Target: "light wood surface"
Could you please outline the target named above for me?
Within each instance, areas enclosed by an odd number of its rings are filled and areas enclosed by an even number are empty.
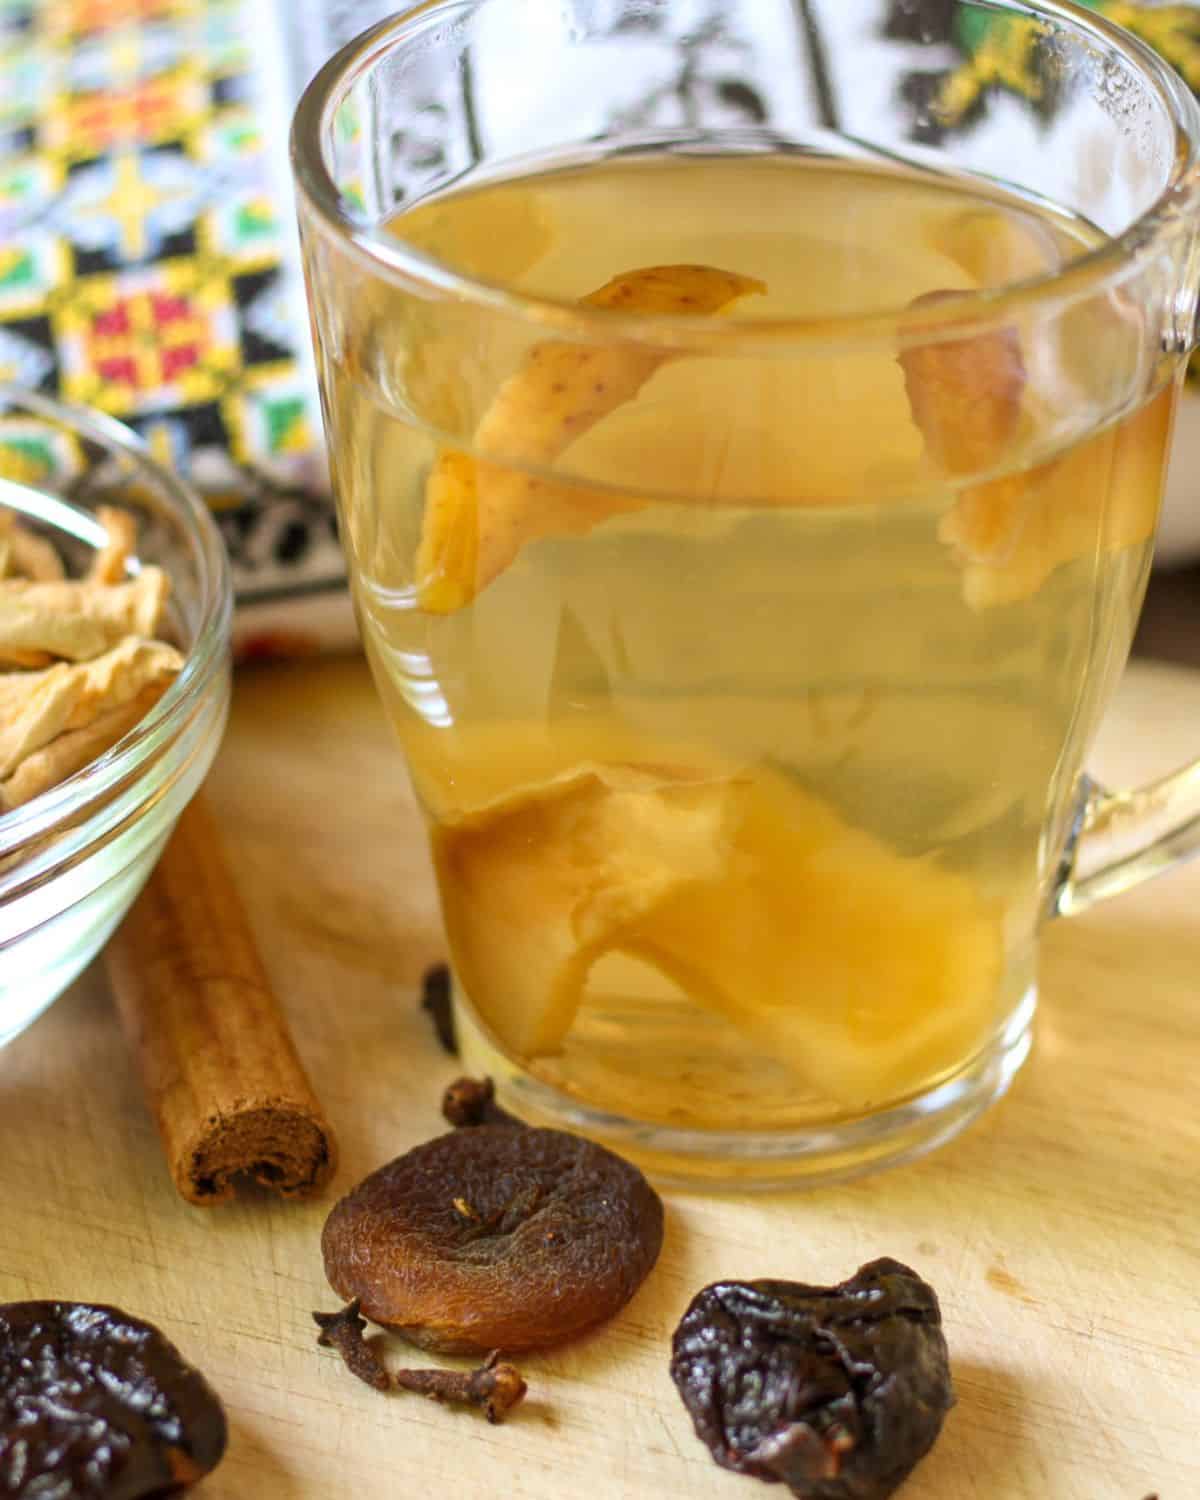
[[[322,1278],[318,1234],[331,1198],[380,1162],[438,1131],[439,1089],[453,1075],[416,1004],[419,975],[442,952],[435,904],[404,773],[359,661],[247,672],[239,680],[230,734],[209,789],[267,967],[291,1014],[300,1050],[342,1140],[342,1167],[325,1203],[285,1204],[260,1193],[217,1210],[189,1208],[175,1196],[100,976],[94,971],[0,1058],[0,1300],[50,1296],[112,1300],[160,1324],[208,1374],[227,1401],[233,1433],[226,1461],[199,1493],[206,1500],[381,1500],[385,1497],[750,1499],[755,1482],[718,1471],[695,1438],[665,1370],[670,1331],[694,1290],[719,1275],[838,1279],[881,1252],[914,1263],[941,1293],[960,1400],[935,1451],[903,1492],[905,1500],[1190,1500],[1200,1495],[1200,865],[1047,932],[1039,1047],[1010,1097],[957,1142],[919,1164],[835,1189],[765,1198],[669,1196],[667,1242],[660,1265],[621,1319],[579,1345],[526,1361],[532,1397],[509,1424],[491,1429],[477,1415],[360,1387],[315,1340],[310,1309],[337,1305]],[[1140,666],[1128,677],[1098,760],[1124,774],[1163,770],[1200,746],[1200,674]]]

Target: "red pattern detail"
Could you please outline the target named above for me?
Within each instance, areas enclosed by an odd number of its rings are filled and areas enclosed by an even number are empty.
[[[154,139],[170,126],[179,109],[178,87],[157,77],[138,87],[97,92],[79,96],[71,107],[68,118],[73,142],[85,142],[90,150],[101,151],[122,143],[133,144]]]
[[[63,9],[62,14],[73,32],[80,34],[105,30],[150,19],[170,10],[170,0],[74,0]]]
[[[193,313],[186,297],[152,292],[149,296],[156,326],[163,326],[172,322],[192,317]]]
[[[96,363],[97,372],[105,380],[111,383],[137,387],[138,383],[136,360],[130,355],[120,355],[111,357],[98,359]]]
[[[186,369],[190,368],[199,362],[200,354],[198,346],[193,343],[164,349],[161,354],[161,372],[164,379],[169,381],[174,379]]]
[[[126,336],[130,331],[130,322],[127,301],[122,301],[116,305],[98,314],[93,321],[93,332],[95,336],[113,337]]]
[[[200,364],[212,335],[208,319],[188,295],[149,290],[118,297],[113,304],[94,314],[84,337],[88,361],[102,380],[144,391],[177,380],[184,372]]]

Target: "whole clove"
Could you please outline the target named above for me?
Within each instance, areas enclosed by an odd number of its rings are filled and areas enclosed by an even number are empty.
[[[376,1390],[387,1391],[391,1386],[390,1378],[375,1349],[363,1337],[367,1322],[360,1314],[360,1299],[356,1298],[337,1313],[313,1312],[312,1317],[319,1328],[318,1345],[335,1349],[341,1356],[348,1370],[358,1378]]]
[[[367,1323],[360,1313],[360,1299],[354,1299],[337,1313],[312,1312],[313,1319],[320,1329],[317,1344],[337,1350],[351,1374],[382,1393],[395,1388],[408,1390],[438,1401],[474,1406],[482,1410],[490,1423],[497,1424],[524,1399],[528,1386],[516,1366],[501,1361],[499,1350],[493,1350],[483,1365],[466,1372],[431,1368],[405,1369],[389,1374],[373,1346],[362,1337]]]
[[[446,1121],[455,1128],[468,1128],[492,1124],[523,1128],[523,1123],[496,1104],[494,1081],[489,1077],[480,1080],[462,1077],[449,1084],[442,1096],[442,1113]]]
[[[424,1395],[434,1400],[480,1407],[490,1424],[497,1424],[524,1399],[527,1389],[526,1382],[514,1365],[500,1361],[500,1350],[494,1350],[482,1366],[467,1372],[436,1369],[402,1369],[394,1373],[392,1380],[396,1387]]]
[[[423,976],[421,1006],[430,1018],[440,1045],[447,1054],[457,1057],[458,1049],[451,998],[451,982],[449,968],[443,963],[430,968]]]

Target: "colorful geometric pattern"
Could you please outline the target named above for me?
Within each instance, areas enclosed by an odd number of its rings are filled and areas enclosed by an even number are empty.
[[[1039,113],[1051,118],[1059,102],[1057,83],[1060,70],[1053,66],[1053,52],[1044,48],[1045,28],[1041,23],[1006,13],[949,5],[943,0],[891,0],[883,33],[898,40],[950,43],[962,56],[952,67],[911,73],[905,81],[904,92],[920,114],[916,134],[932,143],[981,120],[993,95],[1004,93],[1021,98]],[[1200,93],[1200,5],[1144,3],[1140,0],[1077,0],[1081,4],[1121,26],[1152,47],[1177,70],[1193,92]]]
[[[251,600],[345,583],[327,488],[283,142],[288,121],[266,116],[266,98],[291,97],[264,70],[284,63],[263,53],[264,0],[0,0],[0,376],[121,417],[208,494],[231,545],[241,596]]]
[[[1061,66],[1042,22],[980,7],[959,7],[942,0],[890,0],[882,34],[898,41],[946,42],[958,57],[950,66],[929,70],[918,68],[901,78],[901,93],[911,109],[913,138],[932,145],[968,131],[987,117],[991,104],[999,95],[1021,100],[1039,118],[1050,123],[1062,104]],[[1193,93],[1200,97],[1200,4],[1145,3],[1141,0],[1077,0],[1082,5],[1132,33],[1170,64]],[[1192,355],[1188,373],[1193,386],[1200,386],[1200,350]]]
[[[344,587],[344,567],[336,542],[310,357],[284,143],[288,121],[280,114],[324,57],[393,7],[385,0],[0,0],[0,378],[94,405],[125,419],[211,498],[230,547],[242,601],[290,600],[300,593]],[[879,0],[882,31],[897,40],[945,43],[950,65],[904,79],[917,136],[928,139],[973,126],[997,92],[1020,96],[1043,115],[1056,105],[1037,66],[1034,32],[940,0]],[[1082,0],[1158,48],[1200,91],[1200,6]],[[711,16],[682,47],[679,90],[696,86],[698,49],[724,36],[720,0],[712,0]],[[714,84],[721,101],[757,122],[768,107],[747,81],[721,75]],[[614,32],[652,32],[661,16],[641,5],[605,0]],[[443,147],[444,109],[430,140],[396,141],[426,164]],[[340,149],[353,150],[355,122],[346,115]]]

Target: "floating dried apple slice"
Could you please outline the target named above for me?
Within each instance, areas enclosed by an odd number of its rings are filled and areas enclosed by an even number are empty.
[[[903,857],[863,831],[847,826],[833,810],[781,776],[763,772],[736,790],[738,813],[729,856],[719,879],[670,893],[640,919],[622,949],[659,967],[698,1003],[719,1012],[816,1090],[856,1110],[918,1090],[983,1046],[995,1017],[995,992],[1000,966],[1000,924],[966,877],[926,861]]]
[[[1110,553],[1147,541],[1154,531],[1168,457],[1173,392],[1167,388],[1132,416],[1082,442],[1061,457],[1009,478],[966,490],[940,521],[939,538],[954,548],[964,567],[964,597],[974,609],[1030,598],[1058,566],[1099,551]]]
[[[672,892],[718,875],[726,853],[730,782],[702,780],[676,767],[584,764],[553,780],[494,801],[459,824],[436,828],[432,841],[447,927],[458,972],[480,1015],[503,1045],[520,1057],[540,1056],[558,1050],[574,1018],[591,963]]]
[[[699,1005],[723,1016],[770,1054],[791,1066],[806,1085],[852,1109],[917,1090],[983,1045],[993,1022],[1001,943],[999,918],[966,876],[894,852],[783,775],[761,768],[749,774],[668,755],[660,765],[645,759],[583,764],[504,796],[483,792],[434,832],[434,849],[452,949],[465,988],[499,1043],[526,1059],[558,1052],[574,1020],[594,962],[619,951],[651,963]]]
[[[1031,597],[1057,567],[1100,549],[1111,553],[1149,538],[1155,527],[1173,407],[1169,388],[1116,426],[1100,431],[1048,463],[964,487],[939,524],[939,538],[952,548],[963,568],[963,595],[971,608],[985,608]],[[1025,377],[1016,330],[1000,329],[903,351],[900,356],[912,414],[934,463],[948,476],[965,478],[1001,467],[1020,434]]]
[[[924,439],[929,457],[951,478],[987,473],[1000,465],[1019,432],[1026,377],[1017,330],[1002,328],[903,350],[899,357],[913,418]],[[969,603],[976,607],[991,602],[978,585],[977,570],[1004,569],[1015,551],[1029,519],[1029,487],[1025,476],[1012,474],[966,487],[939,526],[939,538],[952,547],[966,570],[965,594]],[[915,300],[914,306],[938,302],[954,293],[934,292]]]
[[[964,476],[986,472],[1000,463],[1018,431],[1026,377],[1017,331],[1003,328],[937,343],[925,343],[902,351],[899,358],[914,419],[933,461],[949,475]],[[936,292],[915,300],[914,306],[931,305],[957,294]]]
[[[931,237],[932,248],[961,267],[980,288],[994,288],[1057,270],[1063,262],[1063,250],[1048,227],[1028,217],[998,207],[969,209],[937,225]]]
[[[517,371],[502,384],[476,430],[475,444],[490,456],[487,462],[450,449],[437,457],[427,482],[423,528],[415,563],[419,606],[433,613],[449,613],[467,604],[511,563],[524,545],[545,536],[582,534],[609,516],[637,507],[638,501],[577,485],[555,485],[520,472],[520,466],[548,464],[610,412],[634,398],[670,355],[628,344],[592,345],[547,341],[532,346]],[[765,290],[761,281],[700,264],[644,268],[621,274],[581,300],[585,307],[646,315],[702,316],[715,314],[739,298]]]

